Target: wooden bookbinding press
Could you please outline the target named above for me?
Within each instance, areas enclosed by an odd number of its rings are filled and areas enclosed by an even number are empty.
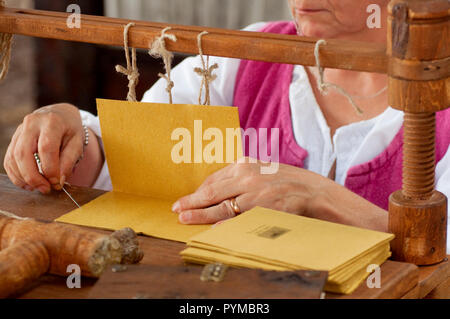
[[[392,194],[389,203],[389,231],[396,235],[391,245],[393,260],[425,265],[440,263],[446,258],[447,198],[435,189],[435,113],[449,107],[450,41],[450,5],[448,0],[392,0],[389,6],[387,49],[380,44],[330,40],[320,49],[322,67],[369,72],[385,73],[389,74],[388,93],[390,106],[404,112],[403,179],[402,189]],[[7,296],[44,273],[66,274],[66,269],[61,268],[68,256],[74,256],[86,276],[97,276],[104,268],[105,263],[123,261],[125,249],[134,256],[129,262],[139,261],[142,257],[134,233],[127,230],[108,236],[57,223],[45,224],[30,220],[18,220],[0,216],[0,297]],[[162,30],[169,26],[177,41],[167,41],[167,49],[176,52],[198,54],[197,37],[200,32],[207,31],[209,36],[203,38],[203,54],[208,55],[311,66],[316,65],[314,50],[317,39],[294,36],[238,31],[190,26],[184,26],[138,21],[132,21],[136,24],[129,31],[129,47],[148,49],[150,40],[160,35]],[[19,34],[37,37],[119,46],[123,46],[123,26],[131,21],[93,16],[82,16],[82,28],[69,29],[66,25],[67,13],[33,10],[22,10],[2,7],[0,2],[0,34]],[[13,284],[12,275],[17,275],[22,280]],[[24,267],[11,267],[12,263]]]

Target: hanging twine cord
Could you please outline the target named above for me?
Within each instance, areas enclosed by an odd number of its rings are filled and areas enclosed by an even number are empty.
[[[317,41],[315,47],[314,53],[317,67],[319,71],[319,75],[317,83],[319,90],[322,95],[328,95],[328,89],[330,88],[334,89],[339,93],[348,99],[348,100],[358,114],[362,116],[363,112],[354,101],[355,98],[360,99],[369,99],[377,97],[384,93],[387,89],[387,86],[382,89],[376,93],[370,96],[353,96],[348,93],[341,87],[333,83],[325,82],[324,79],[324,69],[321,65],[320,58],[320,47],[323,43],[325,45],[328,43],[322,39]]]
[[[213,66],[209,66],[209,55],[206,59],[206,63],[203,53],[202,46],[202,36],[208,34],[208,31],[203,31],[198,35],[197,39],[198,41],[199,53],[202,65],[202,68],[198,67],[194,68],[194,70],[198,75],[202,77],[202,82],[200,87],[199,98],[199,104],[210,105],[210,83],[215,80],[217,76],[212,74],[214,70],[220,68],[216,62]],[[203,104],[201,100],[203,92],[203,87],[205,90],[205,98]]]
[[[168,28],[163,29],[160,37],[156,38],[151,45],[149,52],[150,55],[155,58],[162,58],[164,63],[165,68],[167,75],[160,73],[157,75],[161,78],[164,78],[167,82],[166,90],[169,95],[169,100],[171,105],[173,103],[172,94],[172,90],[174,86],[174,82],[171,79],[171,67],[174,56],[172,52],[168,51],[166,48],[165,39],[172,40],[170,41],[176,42],[177,40],[176,36],[172,34],[167,34],[165,33],[171,29],[171,27],[166,27]]]
[[[8,72],[10,61],[11,56],[12,38],[12,34],[0,33],[0,81],[2,81],[6,76]],[[4,0],[0,0],[0,7],[4,7],[5,6],[5,2]]]
[[[123,74],[123,75],[127,76],[129,82],[128,87],[129,88],[127,97],[127,101],[135,102],[137,101],[136,94],[136,87],[139,82],[139,77],[140,75],[137,67],[136,58],[136,49],[134,48],[131,49],[132,54],[131,57],[131,62],[130,60],[130,56],[128,44],[128,35],[130,26],[135,26],[135,23],[129,23],[124,29],[124,44],[125,54],[127,66],[126,68],[120,65],[116,65],[116,71]]]

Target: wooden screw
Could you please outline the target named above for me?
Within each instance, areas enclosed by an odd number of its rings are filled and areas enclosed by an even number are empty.
[[[446,0],[419,1],[415,0],[394,0],[389,4],[388,35],[389,77],[389,105],[404,112],[403,179],[402,189],[392,194],[389,201],[389,231],[397,236],[391,243],[393,259],[423,265],[427,265],[440,262],[446,257],[447,199],[442,193],[435,191],[435,149],[436,127],[435,113],[449,107],[446,84],[449,76],[449,63],[450,49],[445,35],[449,29],[449,15],[450,3]],[[439,66],[434,68],[429,65]]]

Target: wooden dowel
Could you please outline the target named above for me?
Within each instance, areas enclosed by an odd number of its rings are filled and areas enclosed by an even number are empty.
[[[279,63],[296,64],[311,66],[315,65],[314,48],[317,39],[290,35],[283,35],[230,30],[223,29],[137,21],[86,15],[81,16],[81,28],[68,29],[67,24],[68,13],[37,10],[27,10],[8,8],[0,8],[0,32],[17,34],[38,37],[97,44],[119,46],[123,46],[123,27],[130,22],[135,22],[136,26],[129,30],[129,43],[131,47],[147,49],[154,38],[160,35],[162,29],[168,26],[172,27],[171,33],[177,36],[178,42],[168,41],[167,47],[170,51],[191,54],[198,54],[197,37],[200,32],[207,31],[209,34],[203,38],[202,43],[204,54],[208,55]],[[385,46],[380,44],[337,40],[327,40],[327,45],[321,48],[321,62],[323,67],[380,73],[387,73],[387,59]]]

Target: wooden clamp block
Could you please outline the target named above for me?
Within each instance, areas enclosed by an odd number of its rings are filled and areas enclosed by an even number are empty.
[[[450,70],[450,44],[448,40],[450,25],[449,15],[450,3],[446,0],[393,0],[389,5],[388,34],[387,54],[389,58],[389,104],[394,108],[404,111],[403,178],[402,190],[391,195],[389,206],[389,231],[397,235],[391,244],[393,259],[423,265],[438,263],[446,258],[447,198],[441,193],[435,191],[435,132],[436,128],[435,113],[449,107],[448,87]]]

